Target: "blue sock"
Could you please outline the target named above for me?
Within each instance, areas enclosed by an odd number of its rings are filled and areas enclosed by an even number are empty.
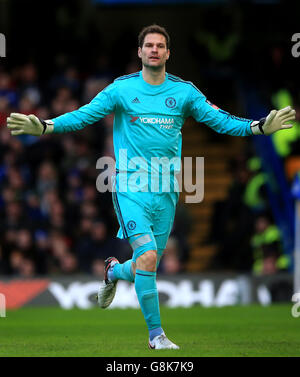
[[[138,299],[140,306],[148,327],[150,335],[150,340],[152,340],[155,336],[159,335],[162,331],[160,333],[161,326],[159,304],[159,298],[157,289],[156,284],[156,272],[152,272],[140,270],[137,269],[135,279],[135,288]]]
[[[131,266],[132,264],[132,259],[131,259],[126,261],[126,262],[122,264],[116,263],[108,272],[108,276],[109,280],[113,281],[121,279],[121,280],[125,280],[130,282],[134,282],[134,277]]]
[[[161,335],[163,333],[163,329],[160,327],[149,331],[149,336],[151,342],[154,338],[155,337]]]

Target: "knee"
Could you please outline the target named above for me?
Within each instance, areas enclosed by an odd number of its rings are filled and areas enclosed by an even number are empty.
[[[131,266],[131,270],[134,276],[135,276],[136,270],[136,263],[134,262],[132,262]]]
[[[155,250],[149,250],[137,258],[136,264],[136,268],[139,269],[146,271],[150,271],[152,272],[156,271],[157,259],[157,251]]]

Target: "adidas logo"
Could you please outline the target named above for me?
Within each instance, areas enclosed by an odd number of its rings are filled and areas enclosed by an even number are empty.
[[[132,103],[140,103],[139,99],[136,97],[136,98],[132,100]]]

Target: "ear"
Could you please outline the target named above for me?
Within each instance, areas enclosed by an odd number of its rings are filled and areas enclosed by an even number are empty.
[[[168,49],[167,52],[167,56],[166,60],[168,60],[170,55],[170,49]]]
[[[138,57],[141,58],[141,49],[142,48],[138,47]]]

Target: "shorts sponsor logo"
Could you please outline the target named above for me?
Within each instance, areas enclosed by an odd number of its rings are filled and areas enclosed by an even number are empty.
[[[136,228],[136,224],[135,221],[132,220],[127,223],[127,228],[130,230],[134,230]]]

